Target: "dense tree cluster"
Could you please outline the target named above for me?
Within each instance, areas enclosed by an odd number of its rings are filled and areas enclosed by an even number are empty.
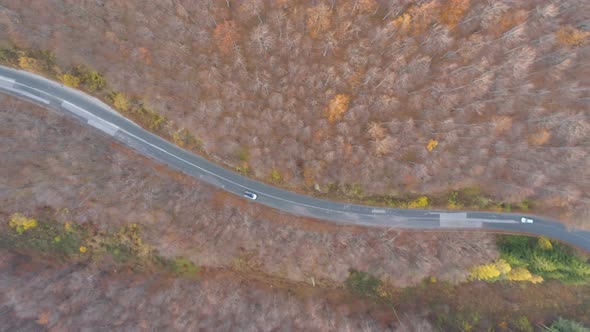
[[[120,273],[78,264],[27,263],[26,258],[0,251],[0,307],[2,311],[0,324],[4,330],[32,331],[49,329],[60,330],[93,330],[97,328],[111,330],[162,330],[271,331],[277,329],[306,330],[408,331],[403,327],[396,328],[364,313],[346,312],[318,296],[296,297],[283,290],[266,287],[262,284],[221,277],[195,280],[172,279],[159,275],[137,274],[126,272]],[[403,318],[405,326],[419,326],[421,331],[433,331],[432,326],[423,318],[406,315]]]
[[[63,0],[51,3],[31,0],[7,3],[0,8],[0,42],[55,51],[58,60],[69,65],[86,64],[101,71],[118,90],[144,99],[167,118],[182,124],[204,143],[205,150],[222,162],[248,171],[253,176],[267,180],[273,170],[279,172],[285,185],[321,189],[332,183],[359,185],[365,193],[395,195],[444,192],[459,187],[480,186],[496,197],[509,201],[536,200],[553,209],[560,208],[575,216],[587,216],[590,204],[588,153],[590,126],[588,109],[590,70],[588,66],[589,34],[585,13],[590,12],[590,2],[579,0],[542,1],[426,0],[256,1],[172,1],[83,2]],[[246,150],[249,159],[240,160]],[[439,145],[429,149],[433,140]]]
[[[280,214],[256,205],[246,205],[243,200],[224,193],[189,177],[180,175],[112,145],[110,140],[60,115],[0,94],[0,131],[3,137],[19,138],[3,141],[4,149],[11,157],[3,159],[4,174],[0,196],[0,216],[10,216],[18,212],[29,218],[47,214],[45,218],[63,223],[72,222],[116,234],[123,225],[137,224],[142,230],[142,239],[164,257],[186,257],[202,267],[249,269],[257,272],[299,282],[310,283],[311,276],[319,283],[341,283],[345,281],[351,268],[370,273],[380,279],[397,286],[414,285],[429,276],[454,283],[465,280],[469,267],[494,259],[497,255],[493,236],[489,234],[433,233],[416,233],[378,229],[359,229],[321,224],[301,218]],[[13,228],[24,225],[27,219],[17,218]],[[426,204],[423,197],[411,203],[417,206]]]

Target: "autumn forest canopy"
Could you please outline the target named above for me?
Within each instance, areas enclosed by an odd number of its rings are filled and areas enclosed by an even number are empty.
[[[478,188],[487,202],[467,207],[506,210],[506,204],[520,207],[525,200],[529,209],[582,223],[589,206],[589,182],[576,180],[590,178],[587,167],[590,124],[588,117],[588,66],[583,65],[588,58],[588,27],[584,24],[589,5],[587,1],[491,2],[479,0],[386,1],[370,0],[318,1],[151,1],[91,3],[57,6],[31,0],[5,5],[0,12],[1,36],[6,48],[51,50],[55,56],[61,77],[76,84],[75,69],[82,65],[102,73],[113,89],[132,101],[124,107],[144,119],[146,127],[178,136],[174,142],[185,143],[244,174],[283,186],[337,198],[371,201],[376,196],[410,200],[425,194],[438,206],[454,208],[447,196],[466,188]],[[357,188],[353,196],[347,188]]]
[[[151,132],[244,175],[284,188],[323,198],[409,209],[485,210],[539,214],[590,229],[590,56],[590,0],[491,1],[483,0],[248,0],[0,1],[0,64],[40,74],[95,96]],[[149,160],[61,114],[0,93],[0,128],[4,157],[0,159],[0,325],[11,330],[107,326],[113,329],[161,324],[162,328],[231,330],[282,327],[304,330],[511,330],[518,331],[578,329],[590,322],[590,266],[587,255],[552,239],[474,232],[416,232],[339,226],[280,213],[232,195]]]

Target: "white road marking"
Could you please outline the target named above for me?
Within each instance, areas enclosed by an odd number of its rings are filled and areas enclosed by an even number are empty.
[[[384,209],[373,209],[372,208],[371,213],[376,214],[385,214],[386,212],[386,210]]]
[[[103,120],[111,125],[117,127],[119,131],[121,131],[175,158],[216,177],[238,186],[248,190],[254,190],[214,173],[188,161],[169,152],[134,135],[107,121]],[[262,195],[269,197],[289,203],[332,212],[345,213],[338,210],[334,210],[292,201],[265,193]],[[82,116],[81,113],[67,106],[65,108],[89,120],[93,118],[102,120],[102,119],[70,102],[62,99],[62,107],[64,104],[73,106],[77,109],[82,111],[86,114],[90,115],[90,117]],[[27,87],[46,95],[53,96],[49,93],[19,82],[13,82],[16,84]],[[13,89],[9,90],[19,93],[23,91]],[[358,212],[358,214],[371,215]],[[37,98],[42,100],[43,99],[35,96]],[[48,100],[46,104],[49,104]]]
[[[100,118],[88,111],[66,100],[60,99],[62,102],[61,106],[79,115],[88,120],[95,119],[101,120],[115,127],[120,131],[173,157],[206,173],[213,175],[213,176],[226,181],[247,190],[255,190],[230,180],[190,162],[155,145],[150,143],[143,139],[135,135],[130,133],[119,127],[107,121]],[[272,198],[299,206],[322,210],[330,212],[334,212],[342,214],[346,212],[321,207],[292,201],[265,193],[262,193],[261,195]],[[47,92],[15,81],[14,84],[24,86],[41,93],[59,99]],[[430,218],[408,217],[405,219],[428,219]],[[369,213],[357,212],[356,214],[366,215],[369,216],[373,214]],[[23,91],[13,89],[9,90],[19,93]],[[47,81],[54,85],[56,84],[51,81]],[[222,185],[222,189],[226,187]],[[35,79],[39,79],[36,76]]]
[[[14,89],[10,89],[10,90],[15,92],[16,93],[27,97],[45,104],[47,105],[50,103],[49,100],[44,99],[33,94],[22,90]]]
[[[489,221],[485,221],[483,222],[492,223],[498,223],[511,224],[520,223],[520,221],[514,220],[506,220],[496,219],[492,220],[484,219]]]
[[[85,119],[89,120],[93,119],[102,120],[102,119],[80,107],[76,105],[65,100],[62,100],[61,106],[71,112]]]
[[[14,85],[15,80],[7,78],[3,76],[0,76],[0,86],[5,87],[3,88],[11,89]]]
[[[464,228],[473,228],[482,227],[482,222],[475,222],[472,220],[467,218],[467,213],[440,213],[440,227],[457,228],[457,227]]]
[[[110,136],[114,136],[117,132],[119,128],[111,123],[103,120],[104,121],[97,121],[93,119],[89,119],[88,122],[89,125],[102,131],[110,135]]]
[[[23,86],[47,96],[53,99],[62,100],[49,93],[27,85],[17,82],[13,79],[0,76],[0,87],[17,95],[24,95],[33,99],[49,104],[48,101],[29,92],[19,90],[14,88],[15,85]],[[123,130],[108,121],[107,123],[113,126],[142,142],[154,147],[182,161],[216,177],[243,188],[248,188],[198,166],[190,162],[168,152],[134,135]],[[94,101],[93,105],[116,115],[127,123],[140,128],[139,126],[116,112],[96,98],[90,97],[81,92],[71,89],[65,88],[61,85],[63,89],[84,99]],[[261,194],[268,197],[294,204],[291,209],[306,206],[318,210],[325,210],[329,212],[335,212],[346,215],[349,214],[339,210],[334,210],[292,201],[278,197],[266,194]],[[459,222],[468,221],[480,223],[520,223],[517,221],[507,220],[485,219],[471,218],[455,220],[452,216],[447,216],[447,221],[452,222]],[[400,223],[411,226],[408,222],[412,219],[418,219],[422,221],[439,221],[441,217],[415,217],[389,216],[387,220]],[[19,70],[13,70],[20,75],[26,76],[43,82],[53,87],[59,88],[60,84],[54,82],[42,77]],[[535,227],[542,227],[549,230],[563,231],[562,229],[553,225],[546,225],[535,223]],[[585,237],[576,233],[565,230],[569,235],[587,241]],[[78,107],[81,110],[91,115],[90,116],[103,121],[102,119],[87,111]],[[372,215],[372,221],[376,218],[385,218],[385,216],[378,216]],[[429,214],[440,215],[438,211],[433,211]],[[341,223],[351,223],[345,220],[337,220]],[[371,215],[369,214],[360,212],[355,215]],[[362,223],[368,225],[368,221]],[[301,213],[304,215],[310,215],[306,213]],[[427,228],[422,231],[429,231]],[[280,209],[279,212],[284,213]]]
[[[103,119],[96,116],[90,112],[66,100],[62,100],[62,107],[63,107],[89,120],[93,118],[99,119],[115,127],[120,131],[134,138],[167,154],[173,157],[206,173],[213,175],[213,176],[226,181],[247,190],[257,191],[256,190],[249,188],[201,167],[170,152],[139,137]],[[302,206],[334,212],[343,213],[342,211],[329,209],[302,203],[295,202],[265,193],[262,195],[286,202]],[[226,188],[222,183],[220,188]]]
[[[46,104],[50,104],[49,100],[40,97],[26,91],[21,90],[17,89],[14,88],[15,85],[20,85],[28,87],[28,86],[21,84],[17,82],[13,79],[10,79],[3,76],[0,76],[0,87],[2,87],[13,92],[27,97],[37,101]]]

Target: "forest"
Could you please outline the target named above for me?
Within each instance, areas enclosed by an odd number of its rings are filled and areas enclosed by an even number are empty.
[[[3,140],[2,153],[10,158],[0,158],[0,304],[0,326],[13,330],[100,326],[111,329],[166,324],[176,329],[262,329],[291,324],[295,329],[350,329],[416,331],[467,329],[476,330],[499,325],[507,328],[547,326],[560,317],[590,324],[590,291],[587,256],[551,240],[534,240],[519,236],[504,246],[494,234],[467,232],[411,232],[402,230],[343,227],[319,221],[285,215],[256,204],[252,204],[151,161],[60,113],[0,94],[0,136]],[[475,280],[477,269],[505,260],[514,269],[503,278]],[[550,264],[560,255],[577,264],[568,270],[563,264]],[[550,269],[546,275],[538,268],[541,257]],[[556,273],[577,277],[572,283]],[[542,275],[543,280],[522,278],[534,275]]]
[[[244,175],[295,191],[326,198],[394,207],[518,211],[552,216],[571,226],[590,229],[590,69],[590,2],[582,0],[493,1],[479,0],[164,0],[154,1],[0,0],[0,63],[43,75],[94,95],[150,131]],[[590,323],[590,269],[588,255],[551,239],[475,232],[424,232],[344,226],[288,215],[240,199],[148,159],[57,112],[0,93],[0,330],[85,329],[267,330],[462,331],[584,330]]]
[[[244,174],[282,187],[330,198],[401,207],[420,196],[429,197],[428,206],[508,211],[513,210],[530,211],[559,218],[586,228],[590,204],[588,162],[590,123],[588,119],[588,14],[590,3],[581,0],[543,1],[426,0],[236,1],[168,1],[81,2],[69,0],[43,1],[4,1],[0,7],[0,44],[4,49],[52,52],[63,80],[73,84],[85,77],[76,68],[87,68],[104,76],[113,92],[104,97],[121,109],[133,111],[148,120],[142,125]],[[466,190],[479,190],[476,204],[453,201],[453,197]]]

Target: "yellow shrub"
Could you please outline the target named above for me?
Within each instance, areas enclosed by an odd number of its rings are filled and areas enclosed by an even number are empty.
[[[130,104],[129,106],[129,102],[127,98],[124,94],[119,92],[114,95],[113,99],[113,103],[116,109],[117,109],[124,112],[129,110]]]
[[[585,43],[587,38],[590,34],[590,32],[586,32],[579,30],[575,28],[570,25],[566,25],[559,30],[556,34],[557,39],[562,45],[579,47]]]
[[[390,297],[390,294],[385,287],[384,287],[382,283],[377,289],[376,291],[377,295],[381,298],[386,299]]]
[[[64,84],[69,87],[76,88],[78,87],[81,82],[81,79],[78,77],[74,75],[67,73],[61,77],[61,78]]]
[[[328,121],[333,122],[340,120],[342,116],[348,109],[349,104],[350,100],[350,96],[343,94],[338,94],[333,98],[331,99],[329,104],[327,114],[328,112]]]
[[[87,247],[83,246],[80,246],[79,250],[82,254],[83,253],[87,252]]]
[[[547,238],[543,236],[542,236],[538,238],[538,243],[537,241],[539,248],[540,248],[544,250],[549,250],[553,249],[553,247],[551,241]]]
[[[25,231],[29,229],[34,228],[38,226],[38,224],[36,220],[32,218],[28,218],[23,215],[19,213],[16,213],[11,215],[9,222],[9,226],[14,229],[15,229],[17,233],[21,234]]]
[[[467,332],[472,331],[473,327],[471,323],[467,321],[462,321],[462,331],[466,331]]]
[[[501,273],[500,272],[497,267],[496,264],[489,264],[485,265],[482,265],[473,267],[471,270],[471,276],[470,274],[471,279],[482,280],[487,280],[499,277]]]
[[[427,207],[429,203],[428,197],[426,196],[421,196],[416,199],[412,201],[408,204],[408,208],[420,208]]]
[[[434,150],[437,146],[439,141],[432,139],[428,142],[426,149],[430,152]]]
[[[499,259],[495,264],[496,267],[501,274],[508,274],[512,269],[512,268],[505,260],[501,259]]]
[[[399,16],[392,21],[391,24],[402,33],[404,33],[409,31],[412,18],[409,14],[405,13],[404,14]]]
[[[37,59],[29,57],[24,56],[20,56],[18,61],[21,68],[27,71],[36,72],[38,73],[43,71],[43,67],[41,63]]]
[[[276,169],[272,169],[270,177],[273,182],[278,183],[282,181],[282,176],[280,172]]]
[[[182,128],[172,133],[172,139],[175,145],[189,149],[196,148],[200,146],[199,140],[189,132],[186,128]],[[164,123],[157,123],[157,120],[154,125],[160,126]]]
[[[517,268],[512,269],[506,276],[508,280],[515,281],[530,281],[533,277],[531,273],[525,268],[521,267],[517,267]]]

